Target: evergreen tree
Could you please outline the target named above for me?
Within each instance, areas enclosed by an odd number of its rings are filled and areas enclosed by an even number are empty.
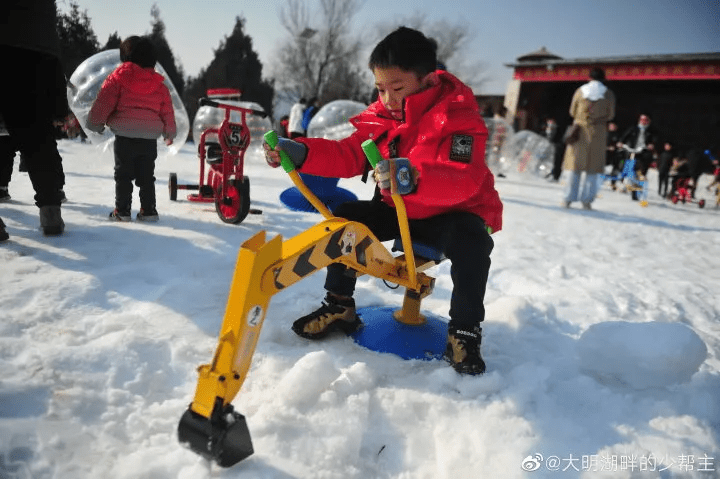
[[[119,35],[117,31],[109,35],[108,39],[105,45],[100,49],[103,51],[114,49],[119,49],[122,42],[122,38]]]
[[[63,14],[58,11],[57,18],[57,31],[60,39],[61,55],[65,76],[69,78],[78,66],[85,60],[99,51],[99,44],[96,35],[93,30],[86,10],[81,12],[79,5],[74,1],[70,1],[70,10],[67,14]]]
[[[152,30],[149,37],[154,46],[158,61],[162,66],[181,98],[185,87],[184,73],[182,66],[178,66],[173,53],[165,37],[165,25],[160,16],[160,11],[156,3],[151,7],[152,25]]]
[[[185,106],[192,120],[198,108],[198,100],[206,95],[207,89],[218,88],[233,88],[241,90],[243,101],[252,101],[261,105],[266,112],[272,113],[273,88],[272,84],[262,79],[262,65],[257,54],[252,48],[252,39],[244,31],[245,19],[241,17],[236,17],[236,22],[232,34],[220,43],[214,58],[206,69],[201,70],[197,78],[188,79],[188,86],[183,97]]]

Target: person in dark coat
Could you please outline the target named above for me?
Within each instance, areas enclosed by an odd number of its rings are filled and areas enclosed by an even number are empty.
[[[551,142],[553,146],[553,167],[546,177],[547,179],[552,178],[553,181],[559,181],[559,178],[562,172],[562,165],[564,150],[564,144],[562,140],[562,134],[554,118],[547,118],[544,129],[540,133]]]
[[[606,155],[606,167],[611,166],[611,174],[614,178],[621,173],[623,156],[621,151],[617,147],[620,137],[616,122],[612,122],[608,122],[607,144]],[[616,188],[616,181],[613,177],[611,180],[611,187],[614,191]]]
[[[653,160],[658,140],[657,130],[652,126],[649,116],[642,113],[639,117],[638,124],[631,127],[624,133],[620,139],[620,143],[624,144],[636,150],[635,158],[636,162],[635,170],[640,178],[644,178],[647,174],[649,167]]]
[[[26,160],[27,168],[35,193],[35,202],[39,209],[41,229],[45,235],[58,235],[63,233],[65,226],[61,214],[62,160],[56,144],[54,120],[67,115],[69,111],[67,103],[63,70],[60,60],[60,44],[57,32],[57,12],[54,0],[4,0],[2,6],[3,26],[0,30],[0,56],[4,64],[19,73],[4,75],[4,86],[0,95],[0,115],[4,119],[8,132]]]
[[[668,195],[669,179],[669,174],[675,154],[673,146],[670,142],[665,142],[663,146],[663,151],[658,156],[658,161],[657,165],[658,171],[658,194],[664,198]]]
[[[691,192],[692,198],[695,198],[695,192],[699,178],[704,173],[712,173],[713,169],[712,162],[708,156],[704,154],[700,148],[693,147],[688,150],[687,154],[689,174],[692,181],[692,187]]]

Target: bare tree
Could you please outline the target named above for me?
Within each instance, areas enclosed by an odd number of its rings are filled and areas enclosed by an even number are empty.
[[[472,39],[471,26],[465,23],[453,24],[443,19],[431,22],[424,13],[417,13],[411,16],[394,21],[380,24],[376,27],[376,36],[373,40],[378,41],[400,26],[404,26],[422,31],[427,36],[435,40],[438,46],[437,52],[438,60],[452,73],[475,90],[479,90],[488,79],[485,73],[487,66],[474,55],[469,53],[469,44]]]
[[[275,61],[272,66],[279,100],[296,99],[301,96],[309,97],[318,96],[323,102],[339,98],[351,98],[359,90],[359,86],[364,80],[358,76],[357,62],[361,43],[351,35],[350,30],[352,19],[362,5],[362,0],[319,0],[319,18],[312,20],[306,0],[288,0],[280,10],[280,20],[289,36],[280,47]],[[327,84],[333,80],[332,88]]]

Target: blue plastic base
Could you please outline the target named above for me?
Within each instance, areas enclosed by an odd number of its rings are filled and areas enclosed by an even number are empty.
[[[311,212],[318,212],[312,205],[302,194],[296,187],[291,187],[283,191],[280,195],[280,200],[285,206],[294,211]],[[333,213],[339,205],[348,201],[353,201],[357,200],[357,196],[351,192],[342,188],[335,188],[334,191],[328,194],[315,194]]]
[[[351,192],[337,187],[340,178],[331,178],[299,173],[300,177],[308,188],[327,206],[330,211],[334,213],[335,209],[341,204],[350,201],[357,200],[357,196]],[[287,207],[295,211],[312,212],[318,212],[312,205],[296,187],[291,187],[281,193],[280,198],[281,202]]]
[[[446,347],[447,337],[447,322],[426,313],[422,314],[428,319],[424,325],[408,325],[401,323],[393,318],[393,313],[398,307],[377,307],[366,307],[358,309],[357,313],[362,319],[364,326],[351,335],[356,343],[368,349],[379,352],[394,354],[404,359],[418,359],[425,360],[442,359]]]

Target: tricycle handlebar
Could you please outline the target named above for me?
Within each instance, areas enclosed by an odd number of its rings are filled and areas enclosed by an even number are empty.
[[[626,144],[621,144],[620,149],[626,151],[630,153],[640,153],[645,148],[633,148]]]
[[[202,106],[208,106],[247,113],[257,115],[263,117],[267,117],[267,113],[261,110],[251,109],[229,104],[220,102],[204,97],[199,99],[199,104]]]

